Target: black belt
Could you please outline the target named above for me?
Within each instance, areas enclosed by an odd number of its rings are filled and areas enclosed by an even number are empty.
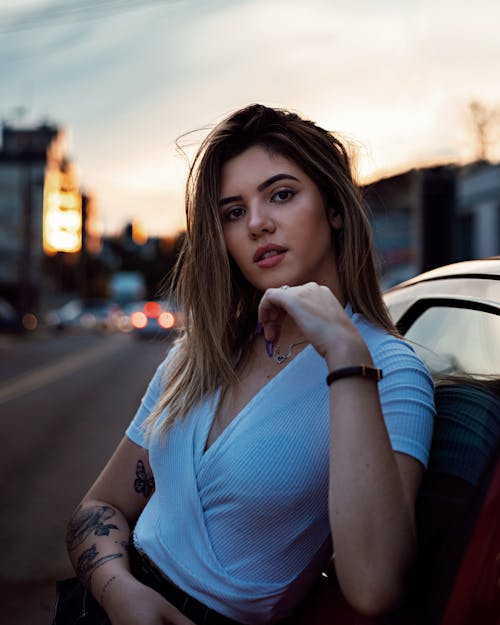
[[[129,552],[132,574],[140,581],[158,592],[170,603],[197,625],[243,625],[239,622],[229,618],[206,606],[195,598],[190,596],[181,589],[172,583],[168,581],[158,568],[144,555],[139,552],[133,545],[129,545]]]

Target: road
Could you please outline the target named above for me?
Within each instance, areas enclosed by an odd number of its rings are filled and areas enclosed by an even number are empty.
[[[136,409],[149,380],[168,349],[168,341],[137,341],[126,335],[42,335],[19,339],[0,337],[0,439],[3,449],[0,459],[0,601],[3,622],[9,625],[48,625],[51,621],[55,580],[73,575],[65,550],[65,525],[74,508],[97,475],[121,437]]]

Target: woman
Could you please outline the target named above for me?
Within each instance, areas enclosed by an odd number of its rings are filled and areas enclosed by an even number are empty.
[[[77,573],[109,615],[112,625],[175,623],[276,623],[290,616],[334,555],[334,569],[345,597],[360,613],[377,614],[395,609],[404,597],[406,577],[415,556],[415,500],[430,448],[434,410],[432,380],[412,349],[398,338],[383,303],[377,282],[367,217],[352,178],[346,149],[332,134],[290,112],[254,104],[231,115],[211,132],[198,152],[189,176],[186,196],[187,235],[177,268],[176,285],[187,319],[186,330],[157,371],[121,444],[74,514],[68,529],[68,550]],[[128,553],[125,545],[133,529],[133,546]],[[146,566],[150,577],[141,578]]]

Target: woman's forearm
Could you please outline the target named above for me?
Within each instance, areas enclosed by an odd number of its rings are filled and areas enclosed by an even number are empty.
[[[105,608],[106,593],[118,578],[124,575],[130,575],[130,565],[127,551],[130,529],[126,518],[117,508],[102,501],[94,500],[84,500],[74,512],[68,525],[66,543],[69,556],[76,573],[83,585],[89,589],[100,604]]]
[[[353,376],[335,381],[330,390],[330,407],[331,419],[329,513],[335,548],[335,564],[339,581],[347,597],[356,608],[364,612],[374,614],[392,610],[402,598],[406,575],[414,557],[416,546],[414,519],[412,504],[407,500],[400,473],[385,426],[375,381]],[[368,352],[361,359],[346,361],[342,366],[359,362],[372,364]],[[340,365],[328,363],[332,369]]]

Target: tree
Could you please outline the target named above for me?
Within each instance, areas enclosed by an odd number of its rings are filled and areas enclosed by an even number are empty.
[[[489,105],[477,100],[471,100],[468,105],[469,121],[471,130],[475,144],[474,160],[487,161],[490,156],[491,148],[495,143],[500,127],[500,105]]]

